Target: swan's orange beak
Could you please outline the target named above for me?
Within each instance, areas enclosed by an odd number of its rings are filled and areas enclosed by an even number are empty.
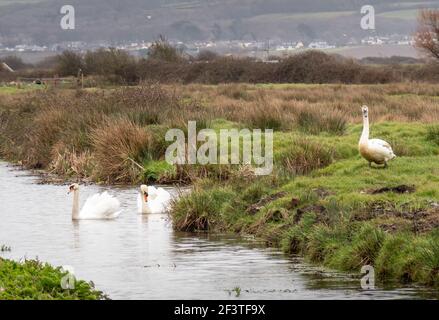
[[[148,194],[146,191],[144,194],[144,199],[146,203],[148,200]]]
[[[70,185],[69,190],[67,194],[70,194],[73,190],[74,189],[72,185],[71,187]]]

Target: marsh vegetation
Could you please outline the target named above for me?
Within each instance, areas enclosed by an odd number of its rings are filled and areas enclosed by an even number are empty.
[[[103,183],[138,183],[142,182],[191,183],[194,191],[173,203],[171,214],[175,229],[186,231],[232,232],[254,235],[287,252],[302,254],[310,261],[337,269],[358,272],[364,264],[373,264],[380,281],[393,280],[439,285],[438,265],[439,185],[437,162],[439,150],[439,91],[436,85],[408,83],[382,85],[236,84],[211,86],[198,84],[182,85],[160,85],[156,83],[146,83],[141,86],[104,89],[31,91],[24,94],[0,96],[0,150],[2,158],[22,164],[28,168],[44,169],[68,179],[83,179]],[[274,172],[270,176],[256,177],[250,167],[237,165],[189,165],[171,166],[163,159],[168,142],[163,139],[168,128],[186,129],[187,120],[196,120],[198,128],[267,128],[274,129]],[[390,164],[388,169],[370,168],[358,153],[358,140],[362,129],[360,107],[363,103],[369,106],[372,123],[372,136],[382,137],[391,143],[398,158]]]

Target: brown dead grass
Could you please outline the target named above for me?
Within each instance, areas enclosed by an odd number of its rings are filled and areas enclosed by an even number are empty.
[[[439,86],[430,84],[400,83],[398,84],[366,85],[265,85],[232,84],[215,86],[199,85],[195,84],[177,87],[178,92],[208,104],[216,115],[238,122],[251,122],[259,113],[263,113],[265,117],[277,119],[281,118],[281,128],[290,128],[295,122],[299,113],[305,110],[320,117],[345,120],[349,123],[357,123],[361,120],[358,110],[361,105],[369,105],[375,122],[388,121],[411,122],[416,121],[430,123],[439,122]]]
[[[108,182],[134,182],[141,174],[143,170],[142,161],[147,158],[151,143],[151,138],[145,130],[139,127],[130,120],[121,118],[104,121],[103,125],[92,132],[92,142],[94,149],[94,156],[98,165],[99,177],[106,177]]]

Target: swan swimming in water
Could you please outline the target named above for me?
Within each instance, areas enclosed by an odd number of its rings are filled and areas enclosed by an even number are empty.
[[[367,105],[362,107],[363,119],[363,131],[359,143],[359,149],[361,156],[369,162],[369,166],[371,167],[372,162],[380,165],[384,164],[385,169],[387,166],[387,162],[397,157],[394,153],[390,144],[383,140],[379,139],[369,139],[369,118],[368,109]]]
[[[169,192],[162,188],[156,188],[152,186],[141,185],[140,190],[138,197],[138,212],[142,214],[157,213],[162,213],[167,211],[170,203],[171,197]]]
[[[79,209],[79,185],[75,183],[69,186],[69,193],[73,192],[73,201],[72,216],[72,220],[81,220],[106,219],[108,220],[117,218],[121,213],[119,200],[105,192],[91,196],[87,199],[80,212]]]

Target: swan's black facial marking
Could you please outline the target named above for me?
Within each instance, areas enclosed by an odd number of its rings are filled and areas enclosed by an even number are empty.
[[[366,119],[368,116],[368,110],[367,109],[363,109],[363,114]]]
[[[149,201],[148,200],[148,196],[149,196],[148,192],[144,191],[146,192],[143,192],[145,202]]]
[[[76,191],[80,188],[79,187],[77,184],[73,184],[69,186],[69,192],[67,193],[70,193],[74,191]]]

